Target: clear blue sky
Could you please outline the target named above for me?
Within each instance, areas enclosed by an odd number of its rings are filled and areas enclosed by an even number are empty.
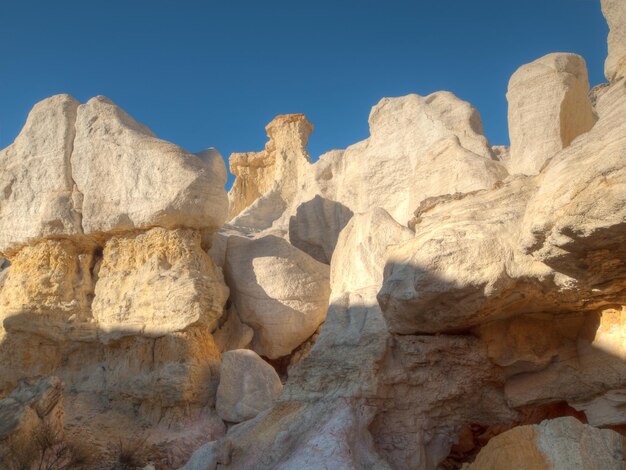
[[[0,149],[10,144],[21,128],[30,108],[39,100],[57,93],[70,93],[83,102],[96,95],[106,95],[163,138],[194,152],[213,145],[227,158],[231,151],[261,150],[265,142],[264,125],[279,113],[305,113],[316,127],[308,147],[313,159],[331,148],[343,148],[368,136],[368,111],[381,97],[449,90],[478,107],[482,115],[487,136],[494,145],[508,143],[505,93],[508,80],[517,67],[552,51],[577,52],[587,60],[592,85],[603,82],[603,62],[606,55],[607,26],[601,14],[599,0],[506,0],[264,1],[162,1],[158,0],[60,1],[0,0]]]

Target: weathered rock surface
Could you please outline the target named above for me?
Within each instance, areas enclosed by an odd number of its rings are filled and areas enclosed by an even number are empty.
[[[92,252],[69,240],[44,240],[25,247],[12,257],[11,269],[7,271],[3,289],[0,292],[0,318],[4,323],[4,328],[11,331],[22,331],[44,336],[59,341],[72,339],[83,340],[96,339],[96,330],[90,306],[93,297],[94,281],[91,273],[94,260]]]
[[[231,306],[225,314],[223,324],[215,331],[213,335],[216,343],[221,352],[239,349],[244,349],[249,346],[253,338],[254,332],[249,326],[241,322],[235,308]]]
[[[331,294],[331,301],[336,297],[348,292],[367,292],[378,291],[382,285],[384,268],[388,251],[393,246],[413,238],[415,234],[406,227],[399,225],[383,208],[375,208],[365,213],[355,215],[340,234],[332,261],[330,274]]]
[[[210,257],[202,250],[199,232],[188,229],[169,230],[161,228],[155,228],[145,232],[111,237],[106,243],[98,272],[92,308],[94,318],[98,323],[100,338],[107,339],[128,335],[160,336],[175,331],[180,331],[193,324],[202,324],[210,330],[214,330],[228,296],[228,289],[224,283],[221,271],[214,265]]]
[[[82,196],[82,225],[86,234],[147,228],[154,226],[173,228],[179,226],[216,229],[222,225],[227,216],[227,197],[224,190],[225,172],[217,167],[221,166],[220,159],[199,158],[170,143],[159,139],[146,127],[137,122],[107,98],[97,97],[78,107],[76,125],[76,134],[71,160],[72,176]]]
[[[306,149],[308,138],[313,130],[312,124],[301,114],[279,115],[265,127],[269,140],[263,152],[233,153],[229,159],[231,172],[237,177],[229,194],[230,207],[229,214],[230,218],[234,217],[271,189],[276,189],[280,194],[283,201],[289,201],[294,198],[296,192],[300,187],[310,164],[310,158]]]
[[[239,349],[223,353],[220,375],[220,381],[217,391],[216,409],[220,417],[225,421],[238,423],[252,418],[261,412],[271,407],[273,401],[281,393],[283,386],[276,371],[253,351],[245,349]]]
[[[493,438],[479,454],[474,463],[469,466],[469,470],[483,470],[494,469],[503,470],[529,468],[540,470],[562,470],[579,469],[583,470],[602,469],[622,469],[624,465],[624,457],[622,436],[615,432],[607,429],[599,429],[583,424],[571,416],[545,421],[538,425],[517,427]]]
[[[612,82],[620,79],[626,76],[626,6],[623,1],[617,0],[602,0],[602,11],[609,25],[608,48],[608,56],[605,63],[605,75],[607,79]]]
[[[0,152],[0,195],[2,199],[0,206],[0,219],[2,223],[0,234],[0,252],[8,253],[17,247],[47,236],[75,235],[81,233],[81,210],[80,197],[75,188],[72,176],[70,160],[75,132],[74,125],[79,104],[75,99],[68,95],[56,95],[40,102],[32,109],[22,130],[13,144]]]
[[[64,422],[63,391],[63,385],[59,379],[55,377],[31,379],[22,380],[10,395],[0,400],[0,464],[5,468],[12,468],[16,463],[11,458],[13,453],[19,452],[19,447],[28,448],[27,444],[38,437],[38,432],[45,427],[55,434],[62,434]]]
[[[622,3],[602,2],[611,27],[607,72],[611,82],[589,90],[585,61],[575,54],[551,54],[518,69],[509,86],[511,147],[489,145],[476,108],[447,92],[382,99],[370,112],[370,137],[343,150],[330,151],[312,164],[305,148],[313,127],[302,114],[280,115],[266,127],[269,140],[263,152],[231,155],[230,165],[237,178],[228,198],[223,187],[227,176],[221,156],[214,148],[193,154],[161,140],[105,98],[97,97],[82,105],[62,94],[36,106],[16,142],[0,154],[0,435],[27,433],[36,424],[65,414],[64,428],[103,452],[102,466],[120,439],[138,439],[151,447],[153,468],[179,468],[197,448],[186,469],[344,468],[417,469],[484,468],[623,468],[622,438],[612,431],[595,429],[565,416],[622,431],[626,423],[626,87],[621,68]],[[40,382],[22,379],[53,375],[58,378]]]
[[[329,268],[291,245],[283,239],[273,236],[267,236],[257,239],[232,236],[228,240],[224,270],[227,283],[231,290],[231,298],[242,321],[255,331],[251,347],[261,355],[271,358],[275,358],[289,354],[312,334],[325,319],[329,294]]]
[[[545,56],[529,64],[524,65],[517,70],[510,79],[507,95],[509,105],[508,112],[509,133],[511,142],[510,160],[507,166],[510,173],[532,175],[537,174],[549,158],[564,148],[568,147],[575,138],[591,129],[595,121],[589,94],[589,85],[586,65],[583,58],[575,54],[554,53]]]

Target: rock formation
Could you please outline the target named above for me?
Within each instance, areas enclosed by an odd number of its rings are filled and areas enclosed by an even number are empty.
[[[626,98],[623,1],[602,0],[610,31],[606,74],[610,82],[590,91],[584,59],[574,54],[552,53],[516,70],[508,88],[511,147],[493,146],[485,138],[477,109],[448,92],[383,99],[370,111],[368,139],[311,160],[306,148],[313,127],[303,114],[277,116],[266,128],[269,140],[262,152],[235,153],[228,159],[236,181],[227,195],[225,162],[215,148],[194,154],[158,138],[105,97],[95,97],[83,105],[68,95],[55,96],[35,105],[15,143],[0,152],[0,467],[13,469],[10,448],[38,429],[54,429],[61,440],[76,434],[102,466],[114,464],[117,443],[138,441],[145,447],[145,463],[157,470],[334,468],[353,469],[623,468],[626,389]]]
[[[605,77],[611,82],[616,81],[626,76],[626,5],[621,0],[602,0],[602,11],[609,25],[608,48],[608,56],[605,63]]]
[[[279,377],[274,369],[255,353],[246,349],[227,351],[223,356],[220,374],[220,382],[217,391],[216,409],[220,417],[226,421],[236,423],[248,420],[254,417],[260,412],[271,407],[273,400],[278,397],[283,387]]]
[[[509,105],[508,112],[509,133],[511,142],[511,153],[508,168],[510,173],[531,175],[539,173],[546,161],[559,151],[570,145],[575,138],[591,129],[595,121],[590,99],[586,65],[584,59],[577,54],[550,54],[520,68],[514,73],[509,82],[507,96]]]

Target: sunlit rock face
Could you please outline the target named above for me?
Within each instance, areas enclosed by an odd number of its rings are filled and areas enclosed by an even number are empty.
[[[510,79],[507,92],[509,133],[511,142],[510,159],[507,166],[511,174],[533,175],[539,173],[547,160],[564,148],[569,146],[575,138],[591,129],[596,119],[593,112],[589,94],[589,85],[586,65],[583,58],[575,54],[556,53],[547,55],[529,64],[524,65],[517,70]]]
[[[612,82],[620,79],[626,76],[626,5],[621,0],[601,0],[602,11],[609,25],[608,48],[608,56],[605,62],[605,75],[607,79]]]
[[[82,233],[80,196],[76,190],[72,179],[70,159],[75,133],[75,123],[79,102],[69,95],[56,95],[40,102],[32,109],[22,130],[13,144],[0,152],[0,193],[2,200],[0,207],[0,217],[2,221],[2,230],[0,234],[0,252],[8,253],[20,246],[47,236],[74,236]]]
[[[227,196],[225,163],[215,148],[194,154],[160,139],[109,100],[100,96],[82,104],[66,94],[52,97],[35,106],[16,141],[0,154],[0,450],[48,426],[58,430],[61,440],[77,435],[101,465],[112,467],[118,443],[139,440],[155,469],[253,469],[338,468],[346,469],[623,468],[622,432],[626,421],[626,83],[620,70],[622,3],[608,0],[601,2],[610,27],[607,83],[590,91],[584,58],[570,53],[549,54],[519,68],[510,79],[508,92],[511,147],[489,144],[477,109],[448,91],[383,99],[371,109],[368,139],[310,160],[306,147],[314,127],[303,114],[279,115],[265,127],[269,140],[262,152],[233,153],[228,161],[236,181]]]
[[[211,150],[194,155],[157,137],[106,98],[96,97],[84,105],[67,95],[57,95],[35,105],[18,139],[0,155],[0,219],[4,228],[0,237],[0,249],[9,260],[2,260],[0,300],[0,396],[8,395],[21,379],[55,375],[65,384],[62,390],[65,413],[56,419],[69,434],[80,433],[90,449],[111,449],[116,440],[140,438],[149,425],[155,428],[144,436],[149,445],[173,448],[172,460],[182,463],[203,438],[222,435],[224,426],[213,410],[222,355],[211,334],[220,321],[229,292],[220,269],[215,266],[202,245],[227,218],[226,171],[220,154]],[[17,427],[38,436],[47,425],[41,412],[38,419]],[[184,424],[193,423],[193,429],[177,435]],[[157,428],[172,429],[170,436]]]

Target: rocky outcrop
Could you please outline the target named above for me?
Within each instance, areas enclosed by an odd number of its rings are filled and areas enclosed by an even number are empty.
[[[205,252],[215,231],[227,217],[226,174],[222,157],[212,149],[194,155],[160,139],[107,99],[99,96],[82,105],[67,95],[58,95],[35,106],[15,143],[1,153],[0,179],[3,190],[0,214],[3,226],[0,248],[10,261],[10,268],[2,270],[0,297],[0,395],[5,395],[24,378],[56,374],[65,384],[66,429],[79,429],[89,443],[105,449],[120,439],[140,437],[147,425],[176,428],[193,419],[195,427],[184,435],[164,438],[155,427],[145,439],[188,456],[199,436],[219,436],[225,429],[213,409],[222,357],[211,333],[217,326],[229,293],[220,271]],[[118,427],[125,418],[130,423],[110,433],[111,425]]]
[[[279,115],[265,127],[269,140],[263,152],[233,153],[229,159],[231,172],[237,177],[229,194],[230,207],[229,212],[230,218],[235,217],[257,199],[273,189],[279,192],[284,202],[294,198],[308,170],[310,159],[306,149],[309,136],[313,130],[312,124],[301,114]]]
[[[227,177],[220,154],[213,148],[194,154],[161,140],[103,96],[82,104],[64,94],[37,104],[14,144],[0,153],[0,398],[0,448],[10,435],[24,435],[48,420],[90,446],[108,469],[116,443],[135,439],[149,448],[152,468],[206,469],[295,468],[397,469],[506,468],[622,468],[624,460],[621,436],[600,426],[622,431],[626,422],[626,160],[626,82],[619,78],[619,6],[606,0],[603,7],[611,23],[610,53],[611,83],[589,90],[584,59],[574,54],[551,54],[518,69],[509,85],[511,147],[489,145],[477,109],[448,92],[383,99],[370,112],[370,137],[343,150],[330,151],[311,164],[306,146],[313,127],[303,114],[280,115],[266,127],[269,140],[263,152],[231,155],[230,165],[237,178],[228,198],[223,187]]]
[[[529,64],[524,65],[517,70],[510,79],[507,92],[509,133],[511,142],[510,159],[507,166],[510,173],[532,175],[539,173],[546,161],[562,149],[569,146],[576,137],[588,131],[593,127],[595,120],[589,95],[589,85],[586,65],[583,58],[575,54],[554,53],[545,56]]]
[[[224,284],[222,273],[202,249],[198,232],[188,229],[169,230],[161,228],[155,228],[146,232],[111,237],[105,244],[102,259],[99,265],[92,307],[93,317],[97,321],[100,339],[131,335],[162,336],[170,332],[181,331],[192,325],[201,324],[210,331],[214,330],[228,296],[228,289]]]
[[[623,468],[624,457],[622,436],[611,430],[594,428],[583,424],[571,416],[542,422],[537,425],[517,427],[493,438],[479,454],[474,463],[470,464],[467,470],[532,468],[538,470],[593,469],[598,468],[619,470]]]
[[[608,48],[608,56],[605,63],[605,77],[611,82],[616,81],[626,76],[626,6],[621,0],[602,0],[602,11],[609,25]]]
[[[255,353],[246,349],[239,349],[226,352],[222,357],[219,386],[217,392],[216,409],[219,416],[225,421],[236,423],[254,418],[259,413],[271,407],[272,403],[281,393],[283,386],[275,370]]]
[[[146,127],[138,123],[108,99],[97,97],[78,107],[76,122],[76,134],[71,157],[72,175],[78,190],[82,195],[82,226],[85,234],[128,230],[158,226],[170,228],[181,226],[214,230],[220,227],[227,217],[227,199],[224,188],[226,174],[219,154],[208,160],[197,157],[172,144],[159,139]]]
[[[0,217],[2,221],[2,230],[0,234],[0,251],[9,254],[12,249],[47,236],[72,236],[82,233],[80,196],[75,187],[72,177],[70,159],[74,141],[76,116],[79,102],[68,95],[56,95],[39,103],[32,109],[22,130],[13,144],[0,152],[0,193],[2,200],[0,207]]]
[[[368,292],[377,291],[382,284],[384,267],[387,260],[387,252],[392,246],[413,238],[415,233],[399,224],[383,208],[376,208],[365,213],[355,215],[341,233],[339,237],[331,265],[330,281],[331,287],[331,300],[345,293],[354,292]]]

